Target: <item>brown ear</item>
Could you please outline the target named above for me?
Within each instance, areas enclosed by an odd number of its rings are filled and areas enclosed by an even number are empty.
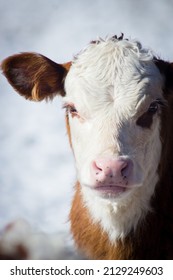
[[[3,73],[6,77],[11,85],[13,86],[16,91],[27,99],[37,101],[52,99],[56,94],[60,94],[61,96],[65,96],[64,85],[64,80],[69,69],[71,64],[69,63],[62,65],[56,63],[44,56],[36,53],[23,53],[15,55],[9,57],[2,62],[1,66]]]
[[[159,69],[162,75],[163,74],[165,78],[165,86],[164,90],[165,94],[170,94],[168,93],[173,92],[173,63],[171,63],[158,59],[156,59],[155,63],[156,65]]]

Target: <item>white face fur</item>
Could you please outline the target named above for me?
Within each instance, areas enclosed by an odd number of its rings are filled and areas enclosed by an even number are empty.
[[[68,111],[72,143],[76,164],[77,172],[77,176],[80,183],[84,202],[88,208],[93,220],[100,223],[103,229],[108,233],[110,240],[114,241],[117,238],[123,238],[130,230],[135,228],[139,220],[144,217],[150,206],[149,202],[158,180],[157,170],[161,154],[159,104],[163,102],[162,91],[163,78],[154,63],[152,53],[148,50],[143,49],[138,42],[123,40],[109,39],[95,44],[91,44],[82,52],[76,57],[66,78],[65,84],[66,94],[64,101]],[[93,178],[91,170],[92,162],[99,158],[120,159],[130,159],[133,163],[133,170],[130,174],[126,191],[114,194],[107,192],[105,194],[98,192],[95,188],[95,181]],[[157,109],[155,113],[149,113],[153,106]]]

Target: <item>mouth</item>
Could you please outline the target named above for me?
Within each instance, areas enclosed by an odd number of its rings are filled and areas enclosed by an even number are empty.
[[[102,186],[98,186],[93,189],[95,190],[101,194],[104,195],[116,195],[118,196],[127,191],[127,187],[114,185],[106,185]]]

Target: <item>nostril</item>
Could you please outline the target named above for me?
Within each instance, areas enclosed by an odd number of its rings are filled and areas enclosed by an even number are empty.
[[[92,166],[93,170],[94,170],[96,175],[97,175],[101,174],[99,173],[102,172],[102,168],[99,166],[97,162],[93,161]]]
[[[132,169],[133,164],[131,160],[127,160],[129,161],[124,162],[124,164],[121,170],[121,176],[125,179],[129,176]]]
[[[100,172],[101,171],[103,170],[101,168],[97,166],[97,168]]]
[[[121,169],[121,176],[125,178],[128,176],[126,175],[127,169],[127,163],[126,166]]]

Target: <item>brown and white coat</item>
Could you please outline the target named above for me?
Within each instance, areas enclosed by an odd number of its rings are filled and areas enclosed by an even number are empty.
[[[69,138],[76,162],[77,178],[74,197],[70,214],[71,230],[77,246],[88,258],[99,259],[173,259],[173,253],[173,143],[173,64],[164,61],[155,57],[149,49],[144,49],[139,42],[115,37],[93,41],[69,63],[60,65],[39,54],[33,53],[24,53],[12,56],[4,60],[1,67],[10,84],[22,95],[27,99],[37,101],[52,99],[57,94],[61,95],[66,113],[66,123]]]

